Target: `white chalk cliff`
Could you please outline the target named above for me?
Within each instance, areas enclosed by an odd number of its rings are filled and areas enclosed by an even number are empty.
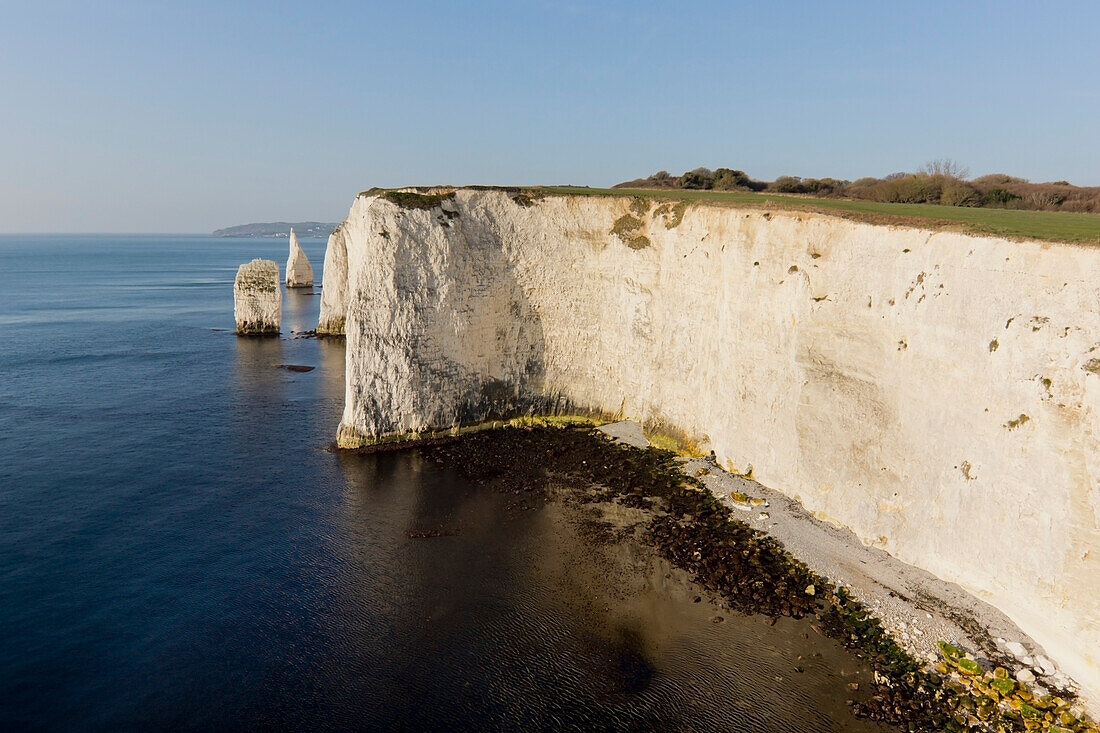
[[[1100,694],[1100,249],[865,224],[818,214],[703,205],[681,206],[621,197],[512,196],[503,191],[460,190],[424,208],[399,206],[382,196],[360,195],[330,244],[325,267],[323,318],[330,325],[347,318],[346,403],[337,441],[346,448],[530,413],[582,413],[630,417],[693,441],[730,470],[748,472],[901,559],[959,584],[1004,611],[1095,698]]]
[[[321,300],[319,321],[317,329],[318,333],[328,335],[343,335],[347,308],[347,255],[344,237],[344,226],[340,223],[329,236],[323,267]]]
[[[281,327],[281,303],[282,295],[279,283],[279,272],[277,264],[272,260],[255,259],[240,266],[234,282],[234,311],[237,334],[250,336],[259,335],[278,335]]]
[[[305,253],[300,246],[296,235],[292,227],[289,237],[289,254],[286,269],[286,287],[312,287],[314,278],[312,267]]]

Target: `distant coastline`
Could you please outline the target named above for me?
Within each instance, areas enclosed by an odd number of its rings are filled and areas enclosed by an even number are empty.
[[[215,230],[212,235],[218,237],[262,237],[277,236],[287,237],[292,227],[299,237],[327,237],[336,226],[336,223],[329,223],[309,221],[305,222],[278,222],[256,223],[235,226]]]

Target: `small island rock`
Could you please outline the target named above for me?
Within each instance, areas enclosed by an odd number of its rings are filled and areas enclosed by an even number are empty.
[[[311,265],[306,255],[300,246],[293,228],[291,228],[289,239],[289,255],[286,267],[286,287],[312,287],[314,275]]]
[[[281,301],[282,297],[279,281],[278,265],[272,260],[255,259],[239,267],[234,284],[234,311],[236,323],[236,333],[240,336],[279,336],[281,321]]]

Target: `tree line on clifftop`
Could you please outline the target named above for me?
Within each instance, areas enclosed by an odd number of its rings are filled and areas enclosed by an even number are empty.
[[[710,169],[701,167],[673,177],[666,171],[660,171],[646,178],[616,184],[615,188],[639,188],[763,192],[833,198],[841,198],[890,203],[938,204],[954,206],[1100,213],[1100,187],[1079,187],[1064,181],[1037,183],[1004,174],[992,174],[970,179],[968,170],[948,158],[929,162],[915,172],[899,172],[881,178],[867,177],[852,181],[829,178],[803,178],[795,176],[782,176],[771,182],[751,179],[744,171],[726,168]]]

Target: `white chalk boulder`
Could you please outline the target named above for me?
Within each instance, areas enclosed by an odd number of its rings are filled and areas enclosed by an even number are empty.
[[[286,285],[293,288],[302,287],[312,287],[314,277],[311,265],[306,255],[300,246],[294,230],[291,228],[289,240],[289,255],[286,267]]]
[[[276,262],[269,260],[255,259],[239,267],[234,284],[234,311],[236,323],[236,333],[240,336],[279,336],[281,321],[281,302],[282,296],[279,281],[279,271]]]

